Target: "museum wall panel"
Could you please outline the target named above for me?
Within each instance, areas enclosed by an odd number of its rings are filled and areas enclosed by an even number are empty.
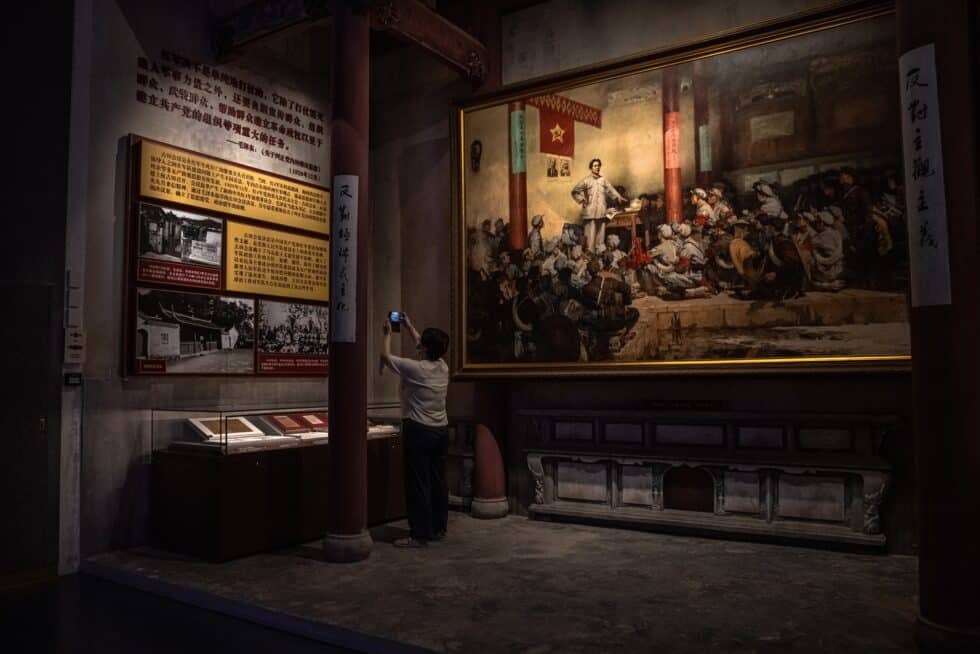
[[[125,165],[121,138],[131,132],[250,165],[262,166],[235,151],[235,145],[201,137],[177,117],[135,102],[136,57],[166,47],[203,60],[207,51],[205,10],[190,2],[169,9],[167,20],[136,2],[96,2],[93,43],[113,45],[93,48],[86,286],[86,322],[90,337],[86,374],[83,463],[83,554],[140,542],[145,534],[147,497],[144,464],[149,452],[148,409],[206,398],[223,403],[322,402],[327,393],[320,380],[124,379],[119,375]],[[369,322],[374,327],[391,308],[408,311],[418,325],[451,325],[450,147],[449,104],[470,92],[457,76],[414,48],[401,47],[372,57],[371,208],[373,219]],[[598,5],[561,0],[504,16],[504,81],[511,82],[628,55],[825,4],[817,2],[762,3],[633,3],[616,0]],[[676,377],[508,383],[503,400],[516,408],[642,408],[664,401],[713,401],[717,410],[841,413],[857,408],[908,417],[908,377],[900,375],[793,377]],[[911,548],[911,451],[905,439],[891,445],[895,486],[882,511],[891,548],[904,552]],[[250,55],[236,65],[271,77],[293,89],[327,89],[326,72],[303,75],[279,61],[300,56],[314,72],[321,53],[287,49],[272,56]],[[513,508],[527,501],[529,480],[522,444],[514,434],[503,433]],[[661,130],[653,128],[643,151],[651,153],[623,183],[636,193],[658,184]],[[724,161],[736,166],[737,147],[718,138],[726,125],[738,123],[727,107],[729,98],[713,95],[709,100],[713,146]],[[368,396],[371,404],[393,406],[397,403],[397,380],[370,370]],[[478,401],[476,383],[454,383],[450,390],[450,413],[471,416]],[[506,171],[484,170],[487,185],[499,190],[498,205],[480,219],[507,216]],[[584,126],[579,135],[581,148],[602,148],[627,157],[631,143],[604,143]],[[529,189],[529,215],[534,215],[535,200],[568,195],[559,182]],[[828,124],[860,127],[861,110],[851,108],[827,123],[818,110],[812,130]],[[369,361],[376,361],[380,348],[380,329],[370,334]],[[626,102],[608,109],[627,117],[641,106]],[[611,429],[609,438],[631,440],[636,429]],[[682,96],[681,113],[690,121],[692,99]],[[611,89],[627,100],[632,89]],[[772,440],[769,432],[755,435],[757,442]],[[529,124],[537,120],[535,107],[528,109]],[[528,165],[544,167],[547,161],[534,159]],[[325,94],[309,101],[326,105]],[[496,148],[493,135],[483,145]]]
[[[733,376],[712,375],[502,382],[507,389],[499,403],[513,419],[519,411],[552,409],[601,410],[660,410],[689,418],[702,412],[794,414],[819,417],[849,413],[894,417],[898,426],[882,443],[881,454],[891,467],[892,481],[880,512],[890,552],[914,552],[913,455],[909,425],[912,405],[910,375],[900,372],[883,374],[848,374]],[[635,3],[615,0],[599,4],[556,0],[503,16],[503,79],[506,84],[641,53],[829,4],[825,2]],[[883,135],[895,133],[895,125],[867,125],[865,107],[890,101],[895,92],[891,81],[868,75],[864,66],[849,67],[850,75],[836,75],[831,86],[825,71],[839,70],[847,52],[839,58],[817,61],[799,70],[788,68],[777,75],[781,88],[769,88],[753,103],[750,86],[719,86],[708,98],[713,157],[726,170],[739,169],[750,156],[755,162],[769,155],[784,162],[799,153],[834,152],[898,146],[882,142]],[[537,138],[538,108],[528,106],[528,217],[540,212],[534,204],[562,206],[549,198],[565,199],[569,189],[554,179],[532,184],[547,164],[533,140]],[[523,513],[534,497],[523,438],[513,429],[501,436],[505,452],[512,509]],[[472,179],[482,187],[481,215],[466,214],[471,224],[507,215],[507,170],[496,170],[491,163]],[[833,440],[834,434],[804,431],[800,445],[781,427],[745,425],[733,440],[763,451]],[[615,157],[604,157],[604,171],[631,192],[656,190],[662,168],[654,160],[662,154],[660,129],[653,129],[640,151],[652,153],[647,174],[614,176]],[[576,165],[588,161],[593,147],[635,158],[637,148],[593,139],[591,126],[576,124]],[[486,111],[473,126],[484,131],[483,148],[506,147],[505,110]],[[459,409],[479,406],[489,387],[480,383],[453,383],[454,402]],[[566,216],[546,216],[544,236],[557,234]],[[691,117],[691,93],[682,93],[681,115]],[[639,112],[640,103],[608,108],[603,102],[604,111]],[[642,96],[643,90],[617,88],[621,98]],[[693,169],[681,171],[685,186],[693,183]],[[431,281],[439,285],[451,271],[440,271]],[[751,100],[738,110],[739,93]],[[586,104],[599,98],[572,97]],[[578,169],[570,178],[578,180],[584,173]],[[751,154],[753,125],[757,139]],[[659,124],[659,114],[649,122]],[[867,56],[891,56],[886,52]]]
[[[453,75],[421,53],[405,46],[372,59],[371,172],[374,256],[372,262],[372,325],[397,301],[421,324],[450,324],[449,210],[450,174],[448,107],[453,100],[467,98],[468,91]],[[488,395],[502,389],[495,410],[515,415],[518,410],[551,408],[604,409],[651,409],[663,402],[680,408],[705,403],[715,411],[826,414],[857,412],[896,416],[904,426],[911,410],[909,377],[902,373],[881,375],[749,376],[713,376],[557,381],[534,381],[482,383],[456,382],[450,386],[449,413],[472,417]],[[504,81],[513,82],[644,51],[822,5],[818,2],[765,3],[761,2],[719,3],[586,3],[556,0],[504,16]],[[890,550],[909,552],[912,548],[912,458],[910,433],[900,429],[882,451],[892,467],[893,484],[881,510]],[[728,170],[736,166],[736,139],[722,140],[722,132],[735,128],[736,118],[730,92],[712,92],[709,103],[713,153]],[[531,495],[524,444],[516,434],[502,433],[513,510],[523,512]],[[494,168],[488,156],[475,180],[488,202],[478,220],[508,216],[507,170]],[[652,129],[646,149],[652,154],[647,173],[621,182],[637,192],[658,184],[661,130]],[[782,448],[789,438],[781,428],[748,426],[736,436],[749,447]],[[507,147],[505,133],[506,111],[485,111],[483,151]],[[810,97],[798,110],[805,113],[811,142],[827,126],[828,103],[813,105]],[[569,191],[559,181],[528,188],[528,216],[534,215],[536,197],[545,205],[551,195],[565,197]],[[387,375],[374,377],[370,398],[397,401],[397,382]],[[580,123],[576,143],[634,151],[628,144],[601,143]],[[606,439],[635,439],[635,428],[606,430]],[[370,358],[380,352],[380,337],[372,335]],[[545,227],[557,233],[563,218],[556,215]],[[640,110],[636,103],[611,109],[626,114]],[[860,119],[860,109],[853,109],[839,126]],[[536,125],[538,108],[528,107],[528,125]],[[527,165],[543,169],[547,161],[530,156]],[[691,115],[690,93],[682,101],[682,114]],[[632,89],[611,89],[627,99]],[[539,149],[529,142],[528,153]],[[532,139],[538,130],[527,129]]]
[[[289,38],[245,52],[232,63],[218,65],[212,60],[209,5],[190,1],[147,4],[128,0],[93,0],[87,21],[92,29],[89,74],[74,83],[87,85],[90,98],[86,164],[85,239],[70,244],[68,249],[83,253],[84,269],[71,271],[74,279],[84,279],[84,325],[88,337],[84,367],[81,463],[81,556],[112,548],[142,543],[146,536],[148,497],[146,465],[150,451],[150,410],[157,407],[219,405],[326,404],[324,379],[237,379],[191,376],[179,380],[125,377],[121,374],[126,210],[127,135],[131,134],[323,186],[329,185],[329,122],[319,142],[301,142],[282,133],[283,145],[251,137],[257,124],[243,115],[263,112],[267,120],[276,94],[329,114],[326,39]],[[244,96],[258,88],[268,100],[266,109],[245,105]],[[271,124],[262,129],[272,135]],[[253,126],[245,137],[244,126]]]

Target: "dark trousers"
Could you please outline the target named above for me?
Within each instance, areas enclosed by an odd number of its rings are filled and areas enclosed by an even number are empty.
[[[448,428],[426,426],[406,418],[402,423],[404,462],[404,475],[406,506],[412,539],[427,541],[436,533],[446,531],[448,516],[448,489],[446,481],[446,458],[448,446]]]

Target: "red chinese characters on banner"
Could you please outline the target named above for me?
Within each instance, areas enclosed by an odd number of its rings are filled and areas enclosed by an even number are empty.
[[[574,157],[574,118],[545,107],[539,107],[540,123],[540,149],[541,153],[565,157]]]
[[[665,130],[664,131],[664,165],[666,169],[681,168],[680,139],[679,112],[670,112],[664,115]]]

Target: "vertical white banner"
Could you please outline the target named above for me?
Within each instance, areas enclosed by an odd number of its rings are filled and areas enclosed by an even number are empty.
[[[335,175],[331,190],[331,252],[330,269],[331,273],[330,296],[330,339],[332,343],[354,343],[356,338],[357,229],[358,193],[359,178],[354,175]]]
[[[946,204],[936,70],[933,43],[907,52],[899,58],[904,164],[909,243],[911,300],[913,307],[951,304],[951,291]]]
[[[512,110],[510,114],[511,140],[511,174],[526,173],[526,113],[524,109]]]
[[[710,127],[707,125],[700,125],[698,128],[698,139],[700,147],[699,152],[699,172],[712,172],[712,160],[711,156],[712,148],[711,144]]]

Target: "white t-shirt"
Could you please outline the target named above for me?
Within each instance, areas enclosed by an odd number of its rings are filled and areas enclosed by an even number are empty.
[[[431,427],[439,427],[448,425],[445,400],[449,381],[448,366],[444,360],[415,360],[392,355],[388,358],[391,367],[400,377],[400,394],[402,409],[402,417]]]

